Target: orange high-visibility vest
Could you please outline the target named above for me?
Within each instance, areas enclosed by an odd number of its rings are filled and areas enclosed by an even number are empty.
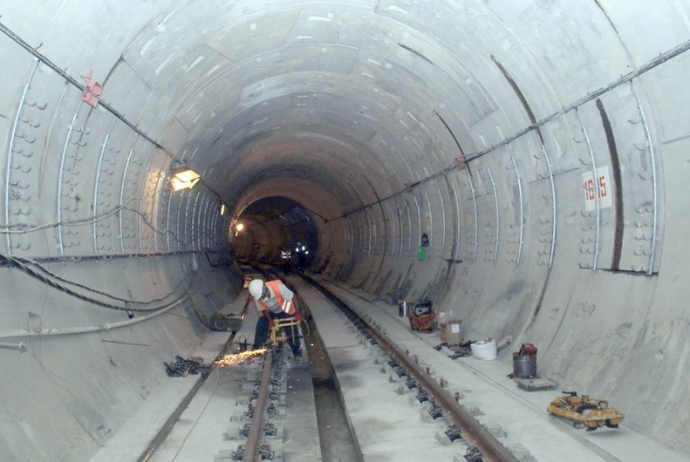
[[[289,315],[294,315],[296,310],[294,300],[291,300],[288,304],[281,294],[279,286],[280,286],[281,282],[280,280],[273,280],[265,283],[273,292],[278,303],[282,310]],[[257,300],[255,301],[265,310],[270,311],[267,305],[263,301]]]

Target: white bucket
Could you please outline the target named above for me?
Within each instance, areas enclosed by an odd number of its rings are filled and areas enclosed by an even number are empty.
[[[490,339],[485,341],[479,341],[471,344],[471,349],[473,356],[478,359],[485,360],[493,360],[497,359],[497,350],[496,343],[494,339]]]

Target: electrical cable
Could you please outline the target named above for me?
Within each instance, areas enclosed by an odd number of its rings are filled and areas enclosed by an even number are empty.
[[[169,234],[173,236],[174,241],[181,246],[185,247],[192,243],[193,239],[184,242],[179,240],[175,232],[169,229],[160,230],[150,223],[147,216],[140,211],[127,207],[130,202],[142,200],[140,199],[131,199],[124,204],[116,207],[109,211],[94,217],[57,222],[53,222],[34,226],[29,228],[27,223],[9,224],[0,224],[0,234],[27,234],[49,228],[76,226],[87,226],[110,217],[124,210],[134,213],[140,216],[145,224],[152,230],[161,235]],[[213,238],[208,232],[201,231],[201,235],[207,238]],[[11,228],[22,228],[17,230]]]
[[[131,199],[124,204],[102,214],[87,218],[57,222],[53,222],[35,226],[30,228],[24,228],[30,226],[25,223],[12,224],[0,224],[0,234],[26,234],[48,228],[52,228],[60,226],[84,226],[92,224],[105,219],[117,213],[121,210],[135,211],[125,206],[133,201],[142,199]],[[12,228],[23,228],[14,232]]]
[[[616,80],[603,87],[584,96],[552,114],[537,121],[499,142],[483,150],[462,156],[464,164],[469,166],[470,162],[496,151],[529,133],[536,130],[559,117],[584,105],[626,83],[631,82],[635,79],[670,60],[690,51],[690,39],[642,64],[639,68],[621,76]],[[409,192],[417,186],[424,184],[458,169],[458,165],[453,164],[433,174],[407,185],[403,189],[369,203],[363,204],[336,217],[325,220],[326,223],[338,219],[342,219],[388,200]],[[449,131],[459,146],[457,139],[443,119],[440,119]]]
[[[33,47],[2,23],[0,23],[0,31],[6,35],[12,40],[23,48],[41,62],[47,66],[76,88],[83,92],[86,91],[85,86],[80,83],[74,78]],[[98,104],[124,123],[131,129],[173,160],[180,162],[172,153],[137,127],[122,114],[100,98],[99,97]]]
[[[188,296],[188,290],[195,290],[195,284],[202,278],[196,277],[184,291],[184,294],[167,304],[155,310],[146,310],[129,308],[130,311],[147,312],[144,316],[129,319],[125,321],[110,323],[104,323],[92,326],[80,327],[68,327],[32,329],[21,330],[5,332],[0,332],[0,339],[67,335],[81,334],[115,329],[146,321],[154,317],[164,314],[182,304],[184,298]],[[206,273],[214,270],[208,269],[201,276]]]
[[[192,239],[186,242],[181,242],[178,238],[175,232],[169,229],[162,230],[162,231],[158,229],[148,221],[148,219],[145,214],[137,210],[132,209],[123,206],[123,209],[134,213],[140,216],[145,224],[152,230],[157,233],[163,235],[167,234],[171,234],[176,242],[180,245],[185,247],[192,242]]]
[[[181,246],[185,247],[192,243],[194,239],[192,238],[185,242],[180,241],[177,237],[176,233],[169,229],[166,229],[162,231],[157,229],[156,227],[149,222],[147,217],[141,212],[137,210],[132,209],[125,207],[122,208],[124,209],[140,215],[145,224],[150,227],[153,231],[162,235],[165,234],[171,234],[176,242]],[[214,238],[207,232],[202,230],[197,234],[210,239]]]
[[[166,308],[178,301],[182,299],[184,295],[179,296],[174,300],[168,303],[158,306],[150,308],[139,308],[128,306],[120,306],[98,300],[94,298],[83,295],[40,274],[21,261],[16,258],[0,254],[0,261],[5,260],[9,261],[13,266],[20,269],[30,276],[52,287],[68,294],[74,297],[102,307],[122,311],[145,312],[155,312]],[[81,286],[83,288],[87,288],[78,284],[69,282],[69,283]],[[124,300],[128,304],[133,302]],[[94,291],[94,289],[87,289]]]
[[[0,262],[5,261],[12,266],[20,269],[32,277],[68,294],[97,305],[111,309],[135,311],[155,311],[166,308],[168,304],[153,308],[135,308],[130,305],[146,305],[163,301],[176,292],[171,292],[160,298],[145,301],[127,300],[67,279],[57,275],[30,258],[16,257],[8,255],[0,254]],[[0,225],[0,234],[24,234],[59,226],[80,226],[89,225],[119,213],[122,209],[138,214],[146,225],[156,232],[162,235],[170,233],[178,244],[186,246],[194,240],[192,239],[185,243],[180,241],[174,232],[168,229],[161,231],[151,224],[145,214],[139,211],[125,206],[131,202],[139,199],[131,199],[124,204],[97,216],[81,219],[49,223],[19,230],[11,230],[10,228],[29,226],[25,224],[16,224],[12,225],[4,224]],[[74,286],[114,300],[123,302],[127,305],[123,307],[107,303],[85,296],[62,285],[55,281]],[[44,274],[42,275],[30,268],[29,265],[36,267]],[[210,234],[205,232],[201,234],[210,239]],[[179,288],[189,274],[180,282]]]
[[[50,68],[67,82],[77,88],[83,93],[89,91],[87,88],[41,53],[37,48],[33,47],[8,27],[0,22],[0,31],[39,61]],[[98,103],[103,108],[126,125],[132,130],[151,144],[158,150],[165,154],[174,162],[180,164],[184,163],[183,159],[179,159],[171,152],[157,141],[140,129],[132,122],[121,113],[99,96]],[[223,203],[222,196],[205,182],[201,179],[201,183]],[[42,42],[39,47],[43,45]]]
[[[162,297],[145,301],[130,300],[122,298],[91,288],[87,286],[64,278],[52,272],[37,262],[27,258],[17,257],[11,257],[0,254],[0,256],[16,263],[33,265],[39,269],[45,274],[63,283],[69,284],[80,288],[112,299],[117,301],[121,301],[130,304],[146,305],[162,301],[168,298],[174,294],[176,290],[170,292]],[[189,273],[181,280],[176,289],[180,287],[183,281],[192,275],[194,273]]]

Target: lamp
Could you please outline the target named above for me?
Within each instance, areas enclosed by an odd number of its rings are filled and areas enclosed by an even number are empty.
[[[173,191],[178,191],[184,189],[192,189],[196,183],[200,181],[200,175],[191,169],[185,164],[180,165],[172,170],[170,180]]]
[[[245,225],[243,223],[237,222],[234,226],[235,231],[234,236],[237,237],[240,232],[245,229]]]

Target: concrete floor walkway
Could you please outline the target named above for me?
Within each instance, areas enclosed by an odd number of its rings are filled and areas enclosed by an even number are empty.
[[[575,429],[570,422],[548,415],[546,409],[551,401],[561,394],[560,389],[530,392],[520,389],[507,375],[512,372],[512,351],[516,348],[512,345],[500,352],[498,360],[489,361],[468,357],[453,360],[447,357],[451,352],[445,348],[438,352],[434,347],[441,343],[439,332],[423,333],[411,331],[407,318],[398,317],[398,306],[371,300],[371,295],[343,286],[321,281],[340,298],[383,328],[399,346],[420,358],[420,363],[431,368],[436,377],[446,379],[450,393],[459,392],[462,396],[461,403],[474,414],[479,421],[496,435],[516,456],[524,455],[524,460],[535,460],[539,462],[596,461],[645,462],[656,460],[683,462],[690,460],[690,455],[678,452],[653,441],[626,427],[624,422],[618,430],[605,428],[590,432]],[[395,441],[393,445],[405,455],[404,441]],[[620,411],[625,412],[624,402],[620,404]],[[615,408],[617,403],[611,403]]]
[[[622,425],[619,429],[601,429],[591,433],[574,429],[571,424],[545,413],[547,405],[561,390],[529,392],[520,389],[507,376],[513,369],[504,358],[515,348],[509,346],[496,361],[488,361],[471,358],[448,359],[449,349],[435,350],[440,341],[439,332],[423,334],[411,331],[407,319],[398,316],[398,307],[373,300],[367,294],[334,284],[326,283],[338,296],[384,329],[397,344],[419,358],[421,364],[430,368],[434,375],[447,381],[449,390],[462,394],[461,403],[468,409],[510,449],[523,460],[541,462],[598,461],[646,462],[653,460],[684,462],[690,457],[658,444]],[[359,343],[351,330],[343,327],[334,310],[314,288],[294,277],[290,277],[300,294],[310,306],[339,377],[348,409],[366,460],[418,461],[419,441],[409,434],[424,425],[417,409],[410,419],[410,396],[399,398],[400,409],[387,409],[388,418],[395,422],[398,411],[406,416],[398,420],[399,437],[385,440],[377,439],[384,412],[376,407],[376,399],[383,403],[380,393],[393,393],[400,385],[382,375],[374,350]],[[250,369],[233,367],[214,370],[174,426],[168,438],[149,460],[161,462],[221,461],[243,441],[235,435],[246,405],[246,394],[241,387]],[[179,403],[195,385],[200,376],[166,378],[128,421],[91,460],[95,462],[130,462],[138,459]],[[306,363],[291,370],[286,396],[295,424],[285,435],[283,443],[275,442],[288,462],[322,461],[311,391],[311,377]],[[217,356],[229,338],[230,333],[210,332],[194,353],[208,363]],[[255,310],[250,310],[235,340],[247,340],[251,345],[256,317]],[[241,296],[230,309],[239,310],[247,298]]]

